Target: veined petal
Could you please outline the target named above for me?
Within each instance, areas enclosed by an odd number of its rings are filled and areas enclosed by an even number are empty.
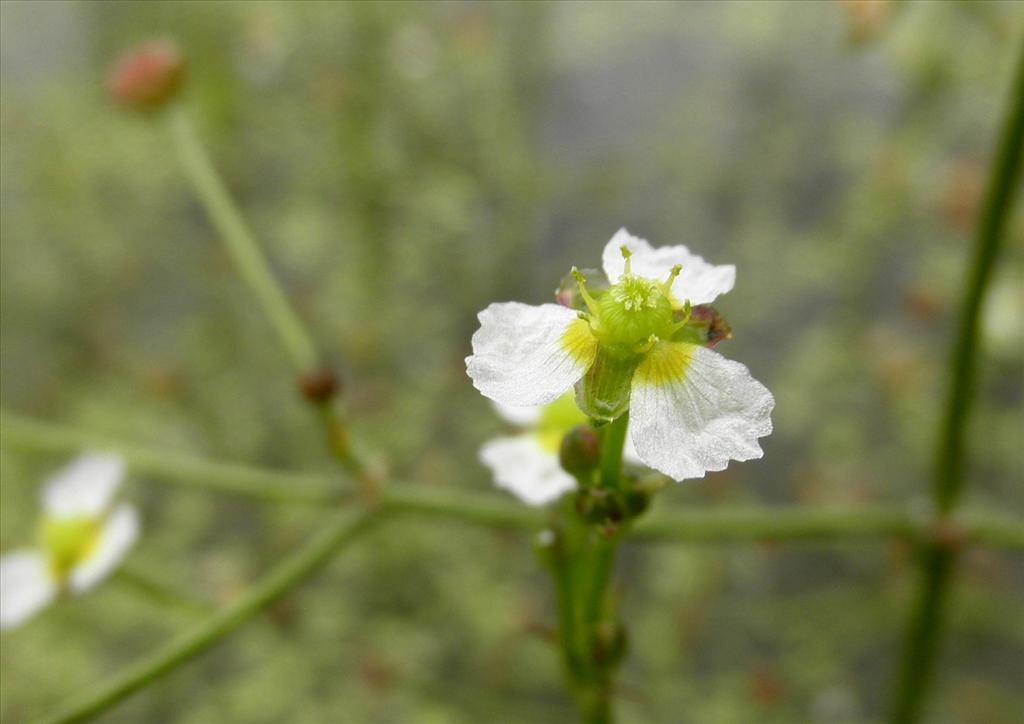
[[[661,342],[651,350],[634,375],[631,397],[631,432],[639,457],[648,465],[678,480],[703,477],[706,471],[717,471],[725,468],[730,460],[748,460],[763,456],[757,438],[770,434],[772,427],[770,415],[775,403],[771,393],[752,377],[745,366],[704,347],[690,344]]]
[[[543,408],[542,406],[518,406],[506,405],[492,400],[492,405],[497,413],[507,422],[520,427],[527,427],[533,425],[538,422]]]
[[[56,582],[50,573],[46,557],[41,551],[31,550],[21,550],[0,556],[0,629],[8,629],[20,625],[53,600],[58,590]]]
[[[576,311],[554,304],[535,306],[511,302],[492,304],[479,314],[480,327],[472,338],[473,355],[466,359],[467,371],[475,387],[487,397],[507,405],[522,406],[540,405],[550,403],[571,387],[586,371],[593,362],[598,344],[585,320],[580,320]]]
[[[49,479],[43,491],[43,504],[48,516],[53,518],[92,517],[99,516],[107,506],[124,473],[124,463],[118,455],[104,453],[88,452],[81,455]]]
[[[551,502],[576,487],[576,480],[560,467],[557,455],[542,446],[535,435],[526,434],[518,436],[497,438],[485,443],[480,452],[480,460],[491,469],[497,486],[513,493],[524,502],[533,506],[540,506]]]
[[[688,300],[693,305],[710,304],[720,295],[729,292],[734,287],[736,270],[734,265],[712,265],[701,257],[691,253],[686,246],[680,245],[654,248],[646,240],[630,235],[624,227],[618,231],[607,244],[602,255],[603,268],[611,283],[616,283],[624,271],[625,262],[620,249],[625,245],[631,252],[631,271],[633,275],[654,280],[665,280],[675,264],[681,265],[681,271],[672,286],[672,295],[680,304]]]
[[[73,593],[81,593],[91,588],[109,575],[125,557],[137,538],[139,526],[138,514],[134,507],[122,503],[107,516],[93,552],[71,571],[68,578],[68,586]]]

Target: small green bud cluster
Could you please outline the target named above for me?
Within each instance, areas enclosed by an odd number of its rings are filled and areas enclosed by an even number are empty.
[[[634,478],[627,474],[622,474],[622,490],[611,490],[595,487],[583,487],[576,494],[575,504],[578,514],[596,527],[603,534],[609,536],[615,535],[620,527],[643,514],[650,506],[650,494],[636,487]]]

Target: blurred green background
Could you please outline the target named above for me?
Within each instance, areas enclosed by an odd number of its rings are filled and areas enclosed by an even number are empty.
[[[738,286],[720,302],[735,334],[719,351],[748,365],[778,400],[764,458],[669,489],[657,505],[887,503],[924,506],[949,337],[992,140],[1024,29],[1024,6],[1010,2],[899,2],[873,10],[841,3],[616,3],[12,2],[2,2],[0,381],[4,408],[166,448],[279,468],[332,471],[315,421],[295,394],[291,369],[181,175],[165,126],[112,108],[102,89],[105,73],[121,49],[156,35],[177,38],[190,63],[186,105],[300,312],[343,371],[358,440],[404,482],[485,492],[492,484],[475,451],[504,427],[464,374],[476,312],[494,300],[546,301],[570,265],[595,266],[606,239],[621,225],[659,245],[684,243],[713,262],[738,265]],[[260,620],[106,715],[110,722],[562,722],[572,719],[555,650],[535,632],[553,621],[548,585],[524,537],[439,522],[405,521],[374,532]],[[633,636],[617,707],[624,722],[876,722],[888,703],[915,579],[912,553],[903,545],[861,542],[826,546],[626,546],[620,562],[623,613]],[[315,528],[323,512],[274,508],[133,476],[125,494],[143,510],[144,532],[127,565],[196,597],[227,602]],[[71,605],[54,607],[2,638],[2,721],[23,722],[108,676],[199,619],[188,608],[163,605],[116,578]],[[971,550],[957,583],[929,722],[1020,722],[1024,695],[1024,559],[1005,553]],[[971,435],[970,487],[965,501],[1024,515],[1024,221],[1016,214],[985,312],[982,375]],[[2,548],[19,547],[33,538],[39,482],[66,459],[2,452]]]

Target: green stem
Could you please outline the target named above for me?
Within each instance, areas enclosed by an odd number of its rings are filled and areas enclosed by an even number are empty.
[[[657,512],[631,529],[630,541],[706,543],[824,540],[856,540],[864,538],[894,537],[915,539],[923,534],[923,526],[910,514],[897,509],[867,506],[852,508],[811,508],[747,506],[743,507],[689,509]]]
[[[206,615],[216,610],[216,605],[211,601],[192,595],[183,593],[154,578],[149,572],[145,572],[133,567],[123,566],[115,573],[114,579],[132,591],[140,594],[152,601],[162,606],[180,610],[193,615]]]
[[[246,223],[219,176],[184,109],[178,105],[168,109],[169,127],[184,170],[208,216],[220,235],[239,270],[296,369],[300,374],[318,368],[319,356],[310,336],[279,286]]]
[[[58,713],[42,720],[39,724],[65,724],[90,720],[105,712],[127,697],[210,648],[324,566],[344,546],[354,540],[378,521],[381,516],[370,513],[354,518],[349,515],[340,515],[299,549],[278,564],[234,603],[124,671],[102,686],[90,690]]]
[[[628,427],[628,411],[603,428],[601,444],[600,467],[600,478],[601,486],[609,491],[618,489],[621,475],[623,450]]]
[[[939,519],[953,510],[966,484],[964,452],[968,418],[975,385],[977,361],[981,343],[978,332],[980,311],[1004,235],[1019,180],[1024,131],[1024,57],[1022,53],[1011,90],[1009,104],[998,140],[974,247],[974,257],[960,312],[957,334],[952,346],[950,368],[951,379],[944,420],[937,446],[933,498]],[[957,551],[934,542],[923,551],[923,579],[905,644],[905,653],[891,720],[897,724],[911,724],[919,720],[935,664],[949,586],[955,570]]]
[[[543,525],[544,518],[535,510],[492,494],[476,493],[397,484],[388,486],[381,494],[381,505],[394,512],[448,518],[493,528],[537,530]]]
[[[186,113],[181,106],[173,106],[168,113],[169,125],[183,168],[199,199],[233,259],[241,276],[248,285],[299,375],[316,371],[321,365],[320,357],[309,333],[292,307],[273,274],[243,217],[218,174]],[[345,469],[357,479],[365,495],[372,500],[378,493],[378,483],[362,460],[354,454],[349,444],[347,428],[331,399],[317,404],[327,435],[329,448]]]
[[[335,488],[337,480],[329,475],[275,471],[248,465],[210,461],[193,455],[119,441],[75,428],[36,420],[0,410],[0,444],[4,449],[61,455],[75,454],[86,448],[109,449],[121,454],[131,471],[161,481],[224,493],[236,494],[267,502],[318,505],[335,504],[350,498],[354,492]],[[726,509],[710,508],[658,512],[629,529],[631,542],[716,544],[767,541],[852,540],[887,537],[922,540],[930,524],[900,510],[882,507],[825,508],[731,507]],[[536,530],[544,523],[541,513],[495,494],[394,483],[381,494],[380,503],[396,513],[452,519],[493,528]],[[976,509],[961,511],[950,521],[960,528],[968,541],[990,547],[1024,551],[1024,522],[1005,513]]]
[[[332,476],[272,471],[245,465],[208,461],[195,456],[111,440],[103,436],[70,427],[29,419],[5,411],[0,413],[0,445],[6,448],[57,454],[72,454],[88,448],[107,449],[115,451],[122,456],[131,471],[188,486],[245,496],[266,502],[317,505],[336,503],[351,493],[337,488]]]

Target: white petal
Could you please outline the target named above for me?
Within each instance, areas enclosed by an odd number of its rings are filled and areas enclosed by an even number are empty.
[[[508,490],[529,505],[540,506],[555,500],[564,493],[577,487],[575,479],[561,468],[556,454],[543,448],[534,435],[527,434],[518,436],[499,438],[489,441],[480,450],[480,460],[491,469],[498,487]]]
[[[775,403],[771,393],[752,377],[744,365],[727,359],[707,348],[683,343],[659,343],[638,367],[632,383],[630,415],[633,439],[640,458],[648,465],[678,480],[703,477],[706,471],[723,470],[731,459],[742,461],[763,456],[757,438],[770,434],[772,427],[770,415]]]
[[[118,455],[89,452],[80,456],[49,479],[43,491],[43,504],[48,516],[55,518],[78,517],[94,517],[100,515],[107,506],[124,473],[124,463]]]
[[[22,550],[0,556],[0,630],[16,627],[24,622],[40,609],[52,601],[57,592],[57,585],[50,573],[46,557],[41,551]]]
[[[690,251],[683,245],[654,248],[646,240],[630,235],[624,227],[618,231],[607,244],[602,255],[603,268],[611,283],[615,283],[623,273],[625,261],[619,248],[626,246],[631,252],[631,272],[636,276],[656,280],[666,280],[674,264],[680,264],[682,268],[672,287],[672,294],[680,303],[688,300],[694,305],[712,303],[718,296],[731,290],[735,283],[735,265],[712,265]]]
[[[514,425],[522,427],[526,427],[534,425],[539,419],[544,406],[512,406],[492,401],[492,404],[497,413],[506,421]]]
[[[644,464],[640,458],[632,438],[632,427],[630,426],[624,442],[623,453],[623,461],[627,464],[635,466],[643,466]]]
[[[511,302],[492,304],[478,315],[481,325],[472,338],[473,355],[466,359],[467,371],[475,387],[489,398],[507,405],[518,406],[542,405],[553,401],[575,384],[592,364],[597,344],[586,323],[578,318],[577,312],[555,304],[535,306]]]
[[[70,572],[68,581],[70,590],[75,593],[81,593],[91,588],[109,575],[125,557],[137,538],[139,527],[138,514],[132,506],[124,504],[114,509],[106,519],[92,554]]]

